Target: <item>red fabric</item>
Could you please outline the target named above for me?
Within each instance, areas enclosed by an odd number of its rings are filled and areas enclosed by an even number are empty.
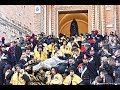
[[[5,37],[0,38],[3,40],[5,40]]]
[[[86,52],[86,47],[84,46],[81,47],[81,52]]]
[[[90,41],[90,44],[94,44],[95,42],[94,38],[93,40],[92,38]]]
[[[78,68],[83,66],[83,63],[80,63],[78,66]]]
[[[27,34],[26,38],[29,42],[30,40],[32,38],[28,35]]]
[[[96,30],[95,29],[94,34],[98,34],[98,31]]]

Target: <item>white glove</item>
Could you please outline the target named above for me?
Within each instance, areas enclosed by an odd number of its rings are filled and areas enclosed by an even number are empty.
[[[15,68],[13,66],[12,71],[15,71]]]

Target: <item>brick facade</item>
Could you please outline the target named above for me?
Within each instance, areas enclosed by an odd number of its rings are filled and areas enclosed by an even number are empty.
[[[35,13],[35,5],[1,5],[0,8],[0,17],[4,20],[2,21],[3,24],[0,25],[1,27],[0,37],[6,35],[10,36],[4,32],[5,30],[10,31],[10,34],[13,34],[14,31],[16,35],[20,35],[21,32],[25,34],[32,32],[33,32],[36,34],[41,33],[39,32],[44,32],[48,35],[52,33],[52,31],[54,35],[58,36],[59,25],[58,24],[58,13],[61,11],[69,11],[84,10],[88,10],[88,32],[90,32],[94,29],[100,30],[98,31],[102,34],[106,33],[105,32],[109,33],[111,31],[116,31],[117,34],[119,34],[120,30],[120,5],[41,5],[41,13]],[[5,24],[7,25],[8,26],[4,26],[4,24]],[[10,24],[6,24],[7,22],[8,23]],[[6,19],[6,22],[4,23],[3,22],[5,22]],[[21,30],[20,32],[18,31]]]
[[[4,36],[5,38],[6,36],[6,40],[7,42],[15,39],[18,37],[18,38],[22,36],[24,36],[22,37],[26,36],[27,32],[29,35],[33,29],[34,31],[34,5],[1,5],[0,8],[0,28],[1,32],[0,33],[0,37]]]
[[[69,11],[84,10],[88,10],[88,32],[90,32],[94,29],[96,29],[100,32],[98,33],[105,34],[106,31],[109,34],[111,31],[116,32],[119,34],[118,32],[119,32],[120,27],[119,23],[120,25],[120,14],[119,16],[120,9],[120,5],[47,5],[47,10],[49,11],[46,11],[47,15],[47,20],[46,22],[47,28],[46,32],[50,32],[51,29],[51,32],[55,33],[53,34],[57,36],[58,34],[58,12],[63,11]]]

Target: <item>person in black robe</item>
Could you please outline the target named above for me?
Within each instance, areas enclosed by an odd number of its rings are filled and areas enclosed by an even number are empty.
[[[76,20],[74,18],[72,22],[71,21],[70,30],[70,36],[80,35],[79,34],[78,29],[78,25]]]

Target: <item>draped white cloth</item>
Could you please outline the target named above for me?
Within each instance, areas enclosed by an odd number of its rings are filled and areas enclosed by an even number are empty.
[[[50,69],[51,67],[55,67],[56,66],[60,63],[63,63],[67,60],[61,60],[57,57],[55,56],[53,57],[48,59],[40,62],[40,63],[34,66],[33,67],[33,71],[37,71],[41,68],[45,68]]]

